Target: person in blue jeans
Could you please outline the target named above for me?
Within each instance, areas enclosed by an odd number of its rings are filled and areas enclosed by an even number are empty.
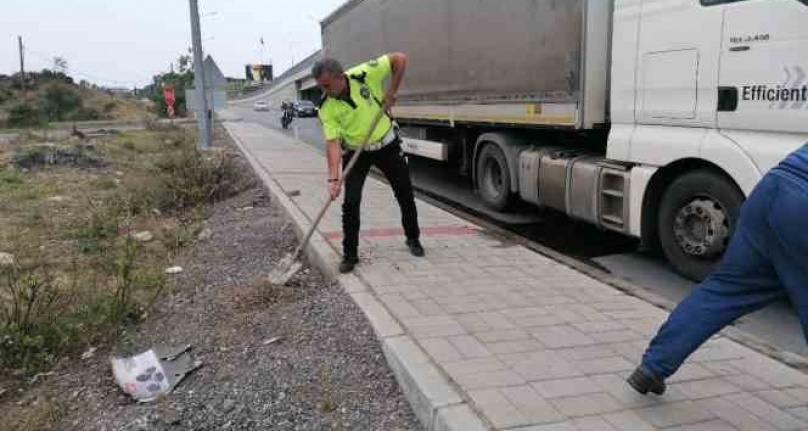
[[[808,339],[808,143],[788,157],[764,177],[741,208],[741,216],[723,260],[709,277],[692,291],[675,309],[653,339],[642,357],[642,363],[626,381],[642,395],[650,392],[660,395],[665,392],[665,379],[673,375],[688,357],[713,335],[743,315],[753,312],[781,299],[788,298],[796,309],[804,334]]]

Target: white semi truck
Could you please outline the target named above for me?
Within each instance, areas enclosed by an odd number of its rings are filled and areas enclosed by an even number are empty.
[[[515,198],[556,210],[606,229],[641,238],[644,245],[661,251],[679,272],[696,280],[705,276],[722,255],[739,216],[739,207],[763,175],[786,155],[808,141],[808,0],[351,0],[322,21],[324,54],[351,66],[386,52],[405,52],[409,58],[406,80],[393,114],[401,126],[407,153],[446,162],[446,166],[469,176],[480,197],[493,208],[504,210]]]

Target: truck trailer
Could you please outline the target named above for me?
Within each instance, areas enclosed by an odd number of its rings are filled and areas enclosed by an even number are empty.
[[[406,153],[436,160],[468,177],[481,199],[491,208],[504,211],[517,199],[562,212],[605,229],[640,238],[645,249],[661,250],[677,272],[696,280],[705,277],[721,257],[738,220],[740,206],[764,174],[789,153],[808,142],[808,0],[350,0],[321,22],[324,54],[350,66],[389,52],[404,52],[409,59],[405,81],[392,114],[400,126]]]

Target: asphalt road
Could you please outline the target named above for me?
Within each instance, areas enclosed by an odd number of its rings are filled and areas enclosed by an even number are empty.
[[[412,156],[410,160],[411,175],[416,188],[473,214],[495,220],[497,224],[552,249],[599,267],[644,289],[676,302],[680,301],[693,287],[693,283],[675,274],[665,262],[637,251],[637,241],[609,232],[605,232],[587,224],[569,219],[563,215],[548,211],[539,211],[534,207],[525,205],[508,214],[497,213],[486,208],[472,192],[466,179],[444,169],[441,164]],[[743,318],[736,322],[737,327],[780,349],[808,357],[808,346],[799,324],[796,314],[788,303],[778,303]],[[224,112],[225,117],[256,123],[281,130],[280,111],[254,112],[250,106],[233,106]],[[320,150],[324,149],[323,136],[316,118],[295,118],[290,129],[284,132],[294,136]]]

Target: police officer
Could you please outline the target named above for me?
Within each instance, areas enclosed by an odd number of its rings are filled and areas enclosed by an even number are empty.
[[[679,304],[663,325],[643,355],[641,366],[629,377],[628,382],[634,389],[643,394],[650,392],[661,395],[665,390],[665,380],[676,372],[689,355],[713,335],[740,317],[782,299],[790,299],[798,314],[804,335],[808,338],[808,223],[808,143],[792,154],[763,178],[741,209],[741,216],[723,261],[712,274]]]
[[[326,143],[326,153],[328,168],[328,189],[332,199],[336,199],[340,193],[338,185],[344,167],[361,144],[373,120],[380,110],[386,113],[395,104],[407,63],[407,57],[401,53],[390,53],[345,71],[339,62],[330,58],[324,58],[313,65],[312,74],[323,93],[319,114]],[[360,206],[363,186],[370,169],[373,164],[382,171],[391,185],[401,210],[403,226],[407,240],[406,244],[413,256],[424,257],[424,250],[419,240],[420,234],[414,197],[408,167],[401,148],[397,132],[389,115],[385,113],[370,136],[370,140],[354,167],[345,180],[345,196],[343,204],[343,259],[339,268],[342,273],[350,272],[358,262],[358,241],[360,226]],[[383,80],[392,74],[391,81],[385,93],[383,89]]]

